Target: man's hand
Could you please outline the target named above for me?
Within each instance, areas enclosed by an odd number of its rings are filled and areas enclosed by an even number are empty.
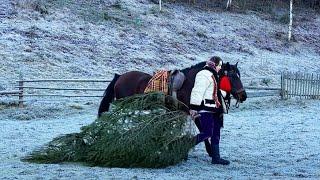
[[[189,110],[190,115],[193,120],[201,116],[197,111],[193,110]]]

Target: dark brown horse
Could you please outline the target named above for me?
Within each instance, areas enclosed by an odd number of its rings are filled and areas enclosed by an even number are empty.
[[[100,117],[102,113],[108,111],[110,104],[114,99],[118,99],[134,95],[143,93],[148,83],[152,76],[146,73],[141,72],[137,71],[131,71],[121,75],[115,74],[113,79],[108,86],[105,92],[99,108],[98,115]],[[240,79],[240,74],[237,64],[233,65],[227,63],[222,66],[220,77],[222,77],[222,73],[223,74],[228,76],[231,84],[231,93],[236,100],[237,98],[237,103],[242,102],[246,100],[247,96]],[[186,78],[181,88],[177,93],[177,98],[186,105],[189,106],[191,91],[194,85],[195,77],[198,72],[203,69],[207,62],[202,62],[190,67],[180,71],[184,74]]]

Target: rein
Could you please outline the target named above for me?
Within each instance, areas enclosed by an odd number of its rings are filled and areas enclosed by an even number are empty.
[[[237,99],[237,101],[235,105],[236,108],[239,108],[240,102],[240,97],[235,98]],[[236,94],[237,94],[245,90],[242,88],[238,90],[237,89]]]
[[[231,104],[231,99],[229,94],[226,98],[223,98],[224,101],[226,105],[227,115],[230,108]],[[235,106],[237,108],[239,108],[241,101],[240,102],[240,97],[236,96],[236,101],[237,99]],[[237,89],[236,94],[242,93],[240,92],[244,91],[244,88],[242,88],[238,90]],[[229,80],[230,82],[229,76],[227,76]]]
[[[226,110],[227,112],[226,113],[227,115],[230,108],[231,100],[230,96],[229,96],[225,98],[223,98],[223,99],[226,105]]]
[[[235,105],[236,108],[239,108],[240,102],[238,97]]]

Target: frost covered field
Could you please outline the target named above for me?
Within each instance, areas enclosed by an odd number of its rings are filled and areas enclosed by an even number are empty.
[[[232,109],[225,119],[225,127],[222,132],[221,152],[223,157],[227,157],[231,162],[230,166],[211,165],[203,144],[200,144],[190,152],[188,160],[176,166],[160,169],[132,169],[89,167],[78,164],[33,164],[21,162],[20,158],[37,147],[41,146],[60,134],[78,132],[81,126],[91,123],[96,117],[96,106],[86,107],[82,110],[61,110],[53,112],[51,117],[40,117],[26,121],[13,119],[6,116],[14,111],[21,111],[16,109],[5,110],[0,116],[0,135],[1,139],[0,148],[0,178],[5,179],[108,179],[112,178],[119,179],[209,179],[217,178],[230,179],[290,179],[301,178],[320,179],[320,154],[319,150],[320,144],[320,118],[318,114],[320,110],[320,101],[293,100],[283,101],[273,98],[251,98],[237,109]],[[35,113],[47,113],[51,108],[38,109]],[[69,112],[65,117],[60,115]]]
[[[122,73],[131,70],[138,70],[150,73],[160,68],[181,69],[206,60],[213,55],[218,55],[225,61],[233,63],[239,62],[239,66],[245,85],[279,87],[279,73],[284,71],[320,73],[320,16],[314,12],[295,12],[293,28],[294,41],[290,43],[286,42],[287,26],[279,21],[282,13],[275,11],[273,16],[250,11],[241,13],[226,11],[219,9],[206,10],[183,4],[164,4],[164,11],[160,13],[157,5],[147,0],[122,0],[119,6],[115,0],[93,1],[79,0],[72,4],[62,3],[68,1],[47,1],[60,3],[45,7],[35,6],[31,2],[48,2],[44,0],[2,0],[0,4],[0,91],[13,89],[15,80],[22,74],[26,79],[45,78],[67,78],[110,79],[115,72]],[[87,99],[79,101],[72,99],[43,99],[39,102],[29,99],[24,109],[19,109],[9,103],[12,99],[0,96],[0,179],[187,179],[294,179],[299,178],[320,180],[320,100],[293,99],[282,101],[278,97],[258,98],[251,98],[249,93],[249,98],[237,109],[233,107],[225,118],[225,127],[222,131],[221,146],[221,155],[231,161],[231,166],[210,165],[210,160],[206,154],[202,143],[190,152],[188,160],[176,166],[163,169],[131,169],[88,167],[78,164],[33,164],[21,162],[20,158],[61,134],[78,132],[81,127],[94,121],[97,113],[99,99]]]

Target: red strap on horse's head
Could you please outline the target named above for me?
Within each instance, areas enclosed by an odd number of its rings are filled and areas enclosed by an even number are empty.
[[[231,91],[231,84],[229,78],[227,76],[223,76],[220,80],[220,89],[226,91],[228,93],[232,92]]]

